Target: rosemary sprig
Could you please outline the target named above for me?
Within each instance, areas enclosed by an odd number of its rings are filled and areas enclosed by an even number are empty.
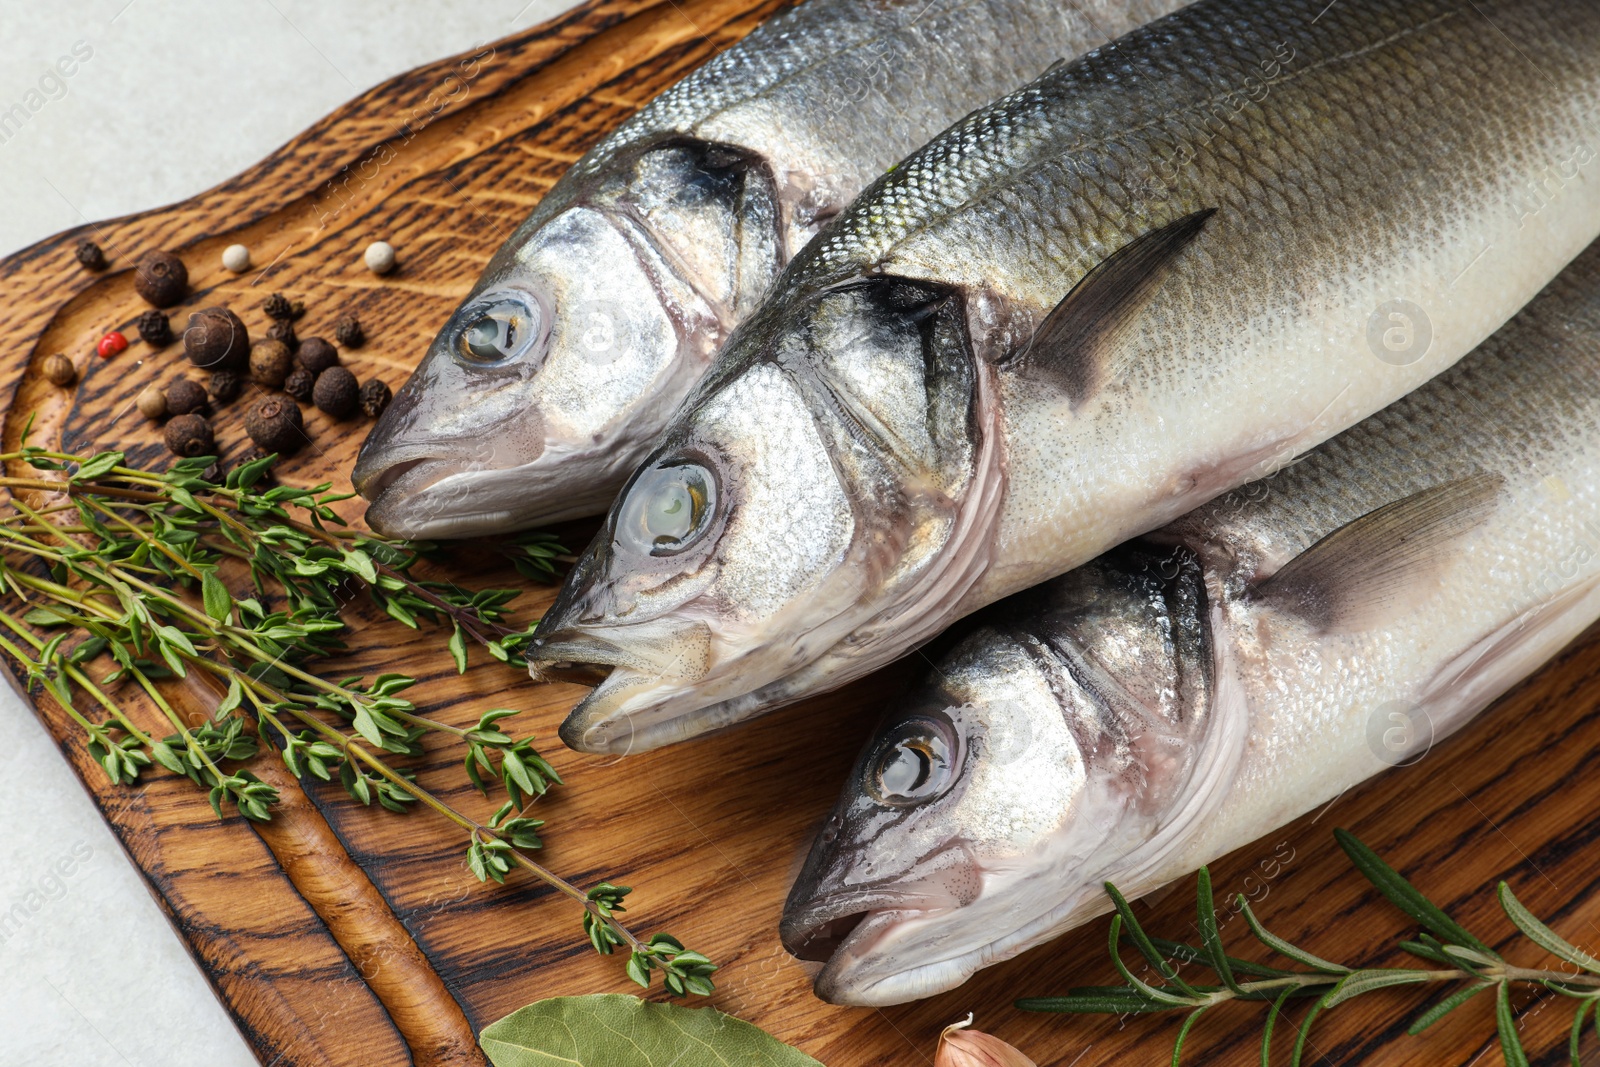
[[[1568,1044],[1571,1065],[1580,1067],[1579,1048],[1585,1022],[1592,1020],[1600,1033],[1600,960],[1567,942],[1526,909],[1502,880],[1496,894],[1503,911],[1520,932],[1573,969],[1532,969],[1515,966],[1448,915],[1353,834],[1336,829],[1336,840],[1359,871],[1392,903],[1423,927],[1416,939],[1400,942],[1400,949],[1432,966],[1397,968],[1352,967],[1328,961],[1290,943],[1265,929],[1241,893],[1236,902],[1255,939],[1302,969],[1263,966],[1228,955],[1219,934],[1209,870],[1199,870],[1197,892],[1199,946],[1153,938],[1144,931],[1123,895],[1109,882],[1105,887],[1115,907],[1109,934],[1109,952],[1126,985],[1074,988],[1062,996],[1026,998],[1015,1003],[1022,1010],[1077,1014],[1188,1013],[1176,1038],[1171,1063],[1177,1067],[1187,1036],[1203,1012],[1229,1001],[1259,1001],[1270,1005],[1263,1027],[1260,1064],[1268,1067],[1276,1024],[1290,1000],[1312,1000],[1299,1026],[1288,1063],[1300,1067],[1315,1019],[1328,1009],[1377,990],[1401,985],[1460,984],[1422,1013],[1407,1030],[1417,1036],[1481,992],[1493,991],[1498,1036],[1506,1067],[1527,1067],[1529,1060],[1518,1033],[1511,998],[1516,984],[1538,986],[1577,1001]],[[1131,944],[1160,978],[1149,982],[1135,975],[1121,955],[1124,942]],[[1178,973],[1181,964],[1196,964],[1217,974],[1217,983],[1186,982]]]
[[[515,709],[492,709],[468,729],[430,719],[404,694],[416,681],[398,672],[328,681],[313,671],[314,661],[343,649],[341,610],[363,591],[389,618],[416,630],[424,621],[451,627],[447,648],[459,672],[467,670],[469,642],[503,663],[515,663],[535,630],[508,624],[513,590],[466,590],[453,583],[423,580],[413,573],[420,560],[440,555],[437,545],[395,542],[346,529],[332,506],[349,495],[264,483],[275,456],[241,464],[217,484],[204,479],[211,458],[181,460],[165,473],[132,467],[120,451],[89,456],[25,447],[0,461],[28,463],[44,477],[0,477],[11,496],[9,512],[0,512],[0,593],[21,607],[0,609],[0,648],[49,691],[86,736],[87,748],[113,783],[127,785],[157,766],[204,787],[219,818],[230,805],[247,819],[269,820],[278,794],[246,766],[265,747],[298,777],[339,782],[351,798],[398,812],[426,806],[465,832],[467,866],[480,881],[501,881],[518,867],[581,905],[584,935],[600,954],[628,949],[627,974],[647,989],[656,970],[672,995],[712,993],[713,962],[665,933],[641,940],[619,918],[629,888],[604,882],[584,891],[534,859],[544,821],[527,816],[526,808],[563,780],[532,744],[503,730]],[[465,776],[486,797],[503,788],[507,799],[485,825],[418,785],[414,772],[390,759],[422,755],[422,739],[431,734],[462,748]],[[164,688],[195,669],[225,689],[209,720],[193,728],[173,707]],[[543,580],[568,556],[548,534],[532,534],[508,544],[507,553],[520,574]],[[172,729],[162,737],[138,726],[118,695],[125,686],[148,698]],[[50,495],[36,508],[19,497],[22,490]],[[112,669],[98,680],[90,676],[91,665],[105,660]],[[247,575],[253,596],[235,592]]]

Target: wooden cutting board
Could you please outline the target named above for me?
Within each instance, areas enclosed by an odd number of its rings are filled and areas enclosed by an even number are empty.
[[[642,103],[777,10],[778,0],[596,0],[561,18],[470,55],[422,67],[364,94],[229,183],[172,207],[63,233],[0,262],[4,446],[14,448],[30,415],[35,443],[126,448],[140,461],[164,462],[153,430],[129,409],[136,391],[179,370],[179,346],[96,360],[93,342],[112,327],[128,331],[143,306],[132,290],[132,260],[152,247],[178,250],[191,271],[193,294],[174,314],[223,302],[263,332],[262,298],[278,290],[307,302],[301,337],[328,333],[340,312],[358,312],[371,339],[346,362],[397,387],[491,254],[568,165]],[[401,816],[355,806],[337,787],[304,789],[265,758],[253,769],[283,787],[285,806],[268,827],[216,817],[188,781],[153,772],[136,789],[109,787],[61,710],[36,689],[33,703],[264,1065],[483,1064],[473,1034],[503,1014],[545,996],[631,989],[617,961],[597,959],[582,940],[573,906],[525,878],[485,889],[466,871],[460,834],[424,811]],[[436,630],[410,636],[355,610],[353,651],[328,674],[402,668],[422,679],[413,694],[426,713],[463,725],[491,706],[513,705],[570,784],[543,802],[550,864],[581,885],[609,878],[637,886],[629,916],[638,932],[670,930],[722,963],[714,1004],[761,1025],[832,1067],[929,1064],[939,1028],[968,1012],[1046,1065],[1166,1062],[1176,1018],[1061,1018],[1017,1013],[1012,999],[1111,981],[1103,921],[982,974],[963,988],[923,1003],[880,1011],[831,1007],[810,995],[808,970],[780,950],[775,927],[790,879],[880,706],[911,674],[904,666],[716,737],[618,762],[563,750],[554,730],[580,691],[490,663],[457,678]],[[1408,925],[1353,874],[1330,839],[1333,825],[1349,826],[1496,945],[1512,939],[1490,896],[1500,878],[1573,941],[1600,951],[1600,760],[1600,638],[1593,632],[1459,737],[1214,865],[1219,896],[1247,891],[1277,931],[1341,961],[1383,963]],[[1403,1035],[1421,995],[1405,991],[1366,998],[1325,1018],[1313,1041],[1323,1063],[1436,1064],[1494,1062],[1491,1004],[1481,997],[1421,1039]],[[315,444],[279,470],[284,481],[343,485],[366,426],[308,417]],[[1187,1062],[1254,1064],[1260,1008],[1234,1005],[1201,1022]],[[467,787],[454,751],[437,747],[418,769],[422,783],[482,818],[494,807]],[[1520,1005],[1529,1045],[1561,1063],[1567,1012],[1548,998]],[[1189,885],[1144,909],[1155,933],[1193,937]],[[359,266],[362,248],[379,237],[398,247],[402,269],[381,280]],[[41,379],[39,361],[60,350],[77,361],[80,383],[62,390]],[[73,246],[87,235],[105,247],[112,269],[92,275],[75,264]],[[235,277],[218,266],[223,246],[243,241],[263,268]],[[514,572],[462,561],[455,574],[483,587],[517,582]],[[225,452],[242,450],[241,400],[216,420]],[[530,619],[551,600],[552,589],[531,587],[521,605]],[[1542,954],[1522,944],[1512,959],[1534,965]],[[560,530],[577,547],[593,526]]]

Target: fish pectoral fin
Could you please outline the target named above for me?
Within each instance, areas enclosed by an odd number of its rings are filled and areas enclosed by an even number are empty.
[[[1106,382],[1120,340],[1137,313],[1170,271],[1178,256],[1200,233],[1216,209],[1208,208],[1185,216],[1143,234],[1115,251],[1081,278],[1044,319],[1026,344],[1003,360],[1001,365],[1047,379],[1067,394],[1075,408]]]
[[[1328,534],[1253,588],[1250,599],[1303,617],[1322,632],[1359,632],[1372,629],[1392,619],[1394,612],[1416,607],[1437,591],[1459,540],[1492,513],[1505,478],[1498,474],[1482,473],[1437,485],[1374,510]]]

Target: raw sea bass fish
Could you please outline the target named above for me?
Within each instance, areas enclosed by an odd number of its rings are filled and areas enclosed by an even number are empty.
[[[366,518],[375,529],[400,537],[487,535],[604,511],[725,339],[809,237],[875,177],[960,117],[1037,76],[1053,62],[1082,53],[1179,6],[1177,0],[813,0],[757,29],[627,121],[574,166],[502,248],[365,443],[352,480],[371,505]]]
[[[534,671],[609,673],[565,723],[562,738],[584,751],[637,751],[691,736],[853,679],[903,654],[969,611],[1058,574],[1274,468],[1420,385],[1488,337],[1599,232],[1600,3],[1409,0],[1203,0],[1042,77],[953,127],[873,186],[795,258],[761,308],[741,325],[623,495],[544,620]]]
[[[1271,477],[1225,495],[1174,524],[984,613],[916,695],[892,712],[861,758],[789,897],[782,928],[790,951],[827,962],[815,985],[826,1000],[878,1005],[927,996],[1109,909],[1105,880],[1133,896],[1169,882],[1313,809],[1388,766],[1412,762],[1560,649],[1600,614],[1600,246],[1580,258],[1509,325],[1455,368]]]

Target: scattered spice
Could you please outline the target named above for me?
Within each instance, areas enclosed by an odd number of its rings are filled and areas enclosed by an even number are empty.
[[[338,365],[340,361],[337,351],[332,344],[320,337],[310,337],[301,341],[295,356],[296,362],[314,376],[320,375],[329,368]]]
[[[42,364],[42,371],[47,380],[58,386],[66,386],[72,384],[77,375],[75,367],[70,359],[62,353],[55,353],[45,358]]]
[[[84,239],[77,244],[75,252],[76,257],[81,266],[88,270],[97,272],[106,269],[107,262],[102,249],[92,240]]]
[[[152,309],[142,313],[137,321],[137,329],[140,337],[145,343],[158,348],[171,343],[173,337],[169,318],[162,310]]]
[[[239,370],[248,364],[249,338],[245,325],[230,309],[218,306],[203,309],[191,315],[184,337],[185,353],[194,365],[210,369]]]
[[[304,368],[297,366],[287,377],[283,384],[283,389],[289,396],[302,403],[309,403],[312,399],[316,377]]]
[[[383,241],[374,241],[366,249],[363,257],[366,267],[376,274],[382,275],[390,273],[395,267],[398,262],[394,248],[388,243]]]
[[[273,388],[281,388],[294,366],[293,355],[288,346],[281,341],[269,337],[255,343],[252,347],[249,360],[249,372],[253,382]]]
[[[236,467],[252,463],[273,454],[266,451],[253,444],[239,456],[235,464]],[[264,488],[272,486],[276,481],[270,465],[264,472],[261,478],[256,484]]]
[[[244,421],[246,430],[252,440],[263,453],[291,453],[307,440],[303,430],[303,420],[299,407],[292,399],[278,395],[269,395],[257,401],[246,413]]]
[[[167,422],[164,432],[164,439],[168,449],[179,456],[194,457],[213,453],[215,441],[211,426],[203,416],[191,413],[178,415]]]
[[[149,420],[156,421],[162,419],[167,411],[165,395],[159,386],[152,384],[143,389],[138,395],[135,402],[137,408],[142,415]]]
[[[213,404],[222,405],[229,403],[237,398],[242,388],[242,379],[236,371],[218,370],[211,375],[208,392]]]
[[[221,257],[223,268],[235,274],[242,273],[250,269],[251,263],[251,253],[245,245],[236,243],[227,247],[223,252]]]
[[[359,400],[359,387],[355,375],[341,365],[328,368],[316,377],[313,393],[314,404],[321,410],[335,418],[341,419],[349,416],[356,410]]]
[[[268,329],[267,338],[283,343],[292,353],[297,349],[299,343],[292,322],[287,320],[275,321]]]
[[[165,392],[165,408],[168,413],[174,415],[184,415],[201,411],[206,407],[207,397],[205,389],[196,382],[186,378],[179,377],[168,383]]]
[[[97,352],[103,359],[109,359],[125,351],[128,346],[127,338],[119,331],[110,331],[99,340],[96,347]]]
[[[155,307],[162,308],[173,306],[183,299],[188,290],[188,277],[186,267],[178,257],[170,252],[156,250],[148,252],[140,259],[135,272],[135,288],[139,295]]]
[[[378,418],[388,406],[392,398],[391,390],[386,383],[379,379],[371,379],[361,386],[359,397],[361,410],[368,418]]]
[[[347,314],[340,317],[336,322],[334,329],[335,339],[340,346],[347,348],[359,348],[365,343],[365,333],[359,320],[354,314]]]
[[[291,320],[295,317],[289,300],[283,293],[273,293],[263,301],[262,310],[271,319],[281,321]]]

